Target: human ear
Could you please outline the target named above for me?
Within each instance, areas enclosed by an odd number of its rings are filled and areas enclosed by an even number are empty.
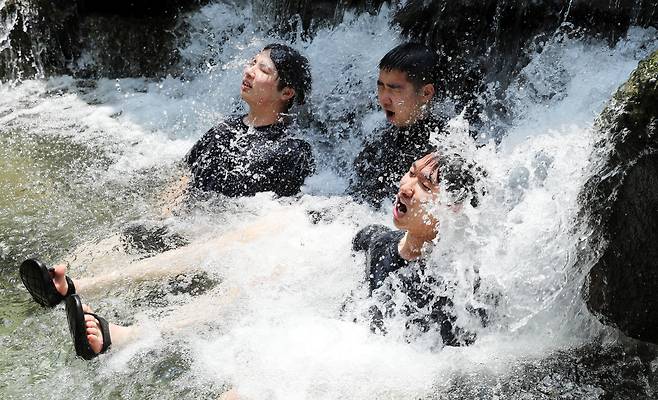
[[[282,100],[286,101],[294,97],[295,95],[295,91],[293,88],[289,87],[284,87],[281,92],[281,96]]]
[[[429,100],[434,96],[435,92],[434,84],[426,84],[421,89],[423,97],[427,100]]]

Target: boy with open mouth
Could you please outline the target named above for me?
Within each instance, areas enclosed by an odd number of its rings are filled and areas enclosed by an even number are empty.
[[[354,174],[347,192],[359,200],[379,208],[386,199],[390,199],[395,192],[402,173],[412,162],[431,151],[429,140],[432,132],[445,134],[445,121],[437,118],[430,111],[431,103],[438,97],[440,68],[440,56],[422,43],[404,43],[394,48],[380,60],[377,84],[378,102],[385,114],[388,125],[380,131],[375,133],[375,139],[367,143],[354,162]]]
[[[391,313],[390,309],[395,307],[401,297],[390,293],[400,289],[407,299],[406,313],[411,315],[411,308],[416,315],[407,321],[407,327],[414,325],[422,332],[439,331],[443,345],[457,346],[471,344],[475,336],[457,326],[451,297],[434,292],[441,283],[442,277],[429,274],[424,256],[439,237],[440,223],[431,210],[432,206],[444,207],[440,203],[440,189],[448,191],[448,195],[441,198],[451,198],[450,210],[456,213],[461,212],[464,200],[470,199],[471,205],[476,206],[478,201],[475,186],[475,177],[478,169],[456,154],[430,153],[415,161],[400,181],[392,212],[394,225],[399,230],[392,230],[382,225],[370,225],[358,232],[353,241],[353,250],[366,252],[366,272],[370,296],[377,296],[377,305],[370,309],[373,329],[385,332],[383,318]],[[392,275],[400,282],[397,287],[380,290]],[[482,320],[486,319],[481,310],[473,310]],[[476,287],[479,280],[476,276]]]

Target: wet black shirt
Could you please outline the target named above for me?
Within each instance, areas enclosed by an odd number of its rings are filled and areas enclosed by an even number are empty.
[[[249,127],[243,121],[243,116],[231,116],[214,127],[201,137],[184,159],[192,172],[192,186],[203,191],[217,192],[229,196],[249,196],[259,192],[272,191],[280,196],[289,196],[298,193],[306,177],[314,172],[314,163],[310,145],[304,140],[293,137],[292,130],[289,124],[281,123],[259,127]]]
[[[399,253],[398,246],[405,233],[398,230],[394,231],[382,225],[370,225],[359,231],[353,240],[353,251],[366,251],[366,273],[368,277],[370,296],[374,291],[382,286],[389,275],[396,274],[400,282],[399,288],[406,295],[408,302],[404,309],[405,314],[410,317],[407,326],[415,325],[424,332],[438,329],[445,345],[452,346],[458,346],[473,343],[474,335],[459,328],[454,325],[456,318],[452,310],[453,304],[452,300],[446,296],[437,296],[433,289],[443,284],[442,280],[425,273],[425,265],[422,260],[415,262],[415,268],[407,268],[412,262],[403,259]],[[394,301],[390,293],[382,293],[381,299],[381,308],[371,309],[373,319],[372,324],[374,329],[383,330],[382,318],[390,313],[390,309],[395,306]]]
[[[397,192],[401,177],[407,172],[413,162],[433,150],[429,141],[431,132],[436,131],[440,134],[445,134],[445,122],[431,116],[408,127],[400,128],[390,125],[382,129],[375,139],[367,143],[354,161],[354,174],[347,192],[359,200],[379,208],[385,199],[392,199]]]

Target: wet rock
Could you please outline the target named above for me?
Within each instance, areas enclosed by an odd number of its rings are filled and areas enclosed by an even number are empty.
[[[539,359],[522,361],[512,366],[507,374],[502,376],[479,371],[471,375],[461,375],[454,377],[449,385],[429,399],[525,399],[529,400],[572,399],[648,400],[655,399],[658,392],[658,375],[652,367],[657,355],[655,346],[637,344],[608,346],[589,345],[574,349],[558,351]]]
[[[637,0],[604,1],[600,0],[574,0],[566,2],[560,0],[534,1],[489,0],[485,1],[413,0],[322,0],[318,1],[302,0],[251,0],[252,8],[258,18],[280,33],[301,31],[310,34],[320,27],[340,22],[347,10],[376,13],[385,2],[395,9],[395,21],[405,33],[415,40],[425,41],[441,51],[445,58],[444,85],[456,98],[459,108],[467,103],[473,105],[471,115],[479,111],[474,101],[487,82],[497,82],[497,91],[502,92],[514,76],[529,60],[528,49],[537,49],[565,23],[594,35],[606,37],[612,42],[623,36],[631,25],[658,27],[658,6],[652,2]],[[177,72],[174,67],[178,58],[174,32],[181,13],[195,9],[210,0],[165,0],[157,2],[145,0],[120,0],[112,2],[85,0],[6,0],[0,8],[0,21],[10,33],[5,41],[0,32],[0,79],[14,79],[77,72],[82,54],[96,61],[96,67],[83,64],[82,75],[109,77],[144,76],[157,77]]]
[[[129,254],[140,255],[147,257],[187,245],[189,242],[186,238],[175,232],[172,232],[167,226],[150,223],[134,223],[125,228],[121,234],[121,241],[125,252]]]
[[[582,214],[593,231],[588,244],[588,250],[593,256],[594,265],[589,274],[583,292],[588,308],[604,323],[615,326],[629,336],[658,344],[658,247],[658,122],[658,51],[643,60],[628,81],[619,89],[596,123],[602,137],[597,144],[593,160],[601,160],[597,173],[589,179],[580,195]]]
[[[74,73],[89,77],[163,76],[170,72],[178,59],[175,36],[172,32],[177,25],[179,15],[207,2],[203,0],[186,1],[182,0],[168,0],[157,2],[142,0],[123,0],[112,2],[101,2],[85,0],[9,0],[0,4],[0,24],[7,33],[0,31],[0,80],[17,80],[34,77],[40,78],[52,75]],[[93,60],[93,63],[85,64],[86,60]]]
[[[0,3],[0,80],[14,80],[33,77],[42,77],[53,74],[59,74],[66,70],[67,66],[78,55],[76,50],[78,17],[75,1],[57,0],[9,0]]]
[[[331,0],[252,0],[252,7],[259,20],[268,21],[272,24],[271,28],[281,33],[296,32],[300,30],[310,35],[320,27],[339,23],[347,10],[355,10],[359,12],[365,12],[376,13],[386,0],[345,0],[341,1]]]

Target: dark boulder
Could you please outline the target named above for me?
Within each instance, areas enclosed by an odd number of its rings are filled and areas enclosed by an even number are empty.
[[[156,2],[145,0],[122,0],[111,2],[103,2],[84,0],[9,0],[0,7],[0,22],[7,31],[5,39],[0,31],[0,78],[4,81],[35,77],[39,78],[59,74],[79,74],[108,77],[141,76],[160,76],[170,73],[178,58],[176,37],[173,31],[177,27],[178,19],[182,12],[191,10],[208,1],[204,0],[167,0]],[[78,60],[82,53],[93,60],[93,64],[80,66]]]
[[[302,31],[306,34],[313,34],[318,28],[339,23],[347,10],[354,10],[360,12],[376,13],[386,1],[382,0],[296,0],[252,0],[252,6],[256,14],[264,20],[268,20],[272,24],[272,28],[280,34]]]
[[[432,400],[467,399],[508,399],[531,400],[581,399],[632,400],[648,400],[655,399],[658,392],[658,371],[655,367],[658,354],[656,347],[645,343],[623,343],[610,346],[591,344],[552,352],[539,358],[523,358],[513,362],[505,374],[495,373],[487,370],[466,374],[457,374],[433,396],[428,397]]]
[[[23,78],[41,77],[64,72],[69,64],[78,56],[77,45],[78,41],[77,36],[78,15],[75,1],[57,0],[35,0],[31,1],[9,0],[0,7],[0,66],[0,80],[19,80]]]
[[[486,83],[496,82],[498,91],[504,90],[513,77],[529,61],[529,49],[537,49],[565,23],[576,29],[607,38],[612,42],[623,36],[631,25],[658,27],[658,4],[642,0],[572,0],[567,2],[559,0],[536,1],[488,0],[484,1],[456,0],[318,0],[251,0],[253,10],[265,23],[281,33],[301,31],[310,35],[319,27],[340,22],[346,10],[375,13],[386,2],[396,11],[394,21],[411,39],[424,41],[442,51],[446,60],[445,85],[461,106],[475,99]],[[3,40],[0,33],[0,80],[76,72],[78,58],[83,53],[95,60],[98,68],[84,68],[85,73],[108,77],[135,76],[161,76],[170,72],[178,59],[174,32],[181,13],[203,5],[209,0],[165,0],[157,2],[145,0],[120,0],[109,2],[86,0],[7,0],[0,10],[0,20],[9,30],[8,40]]]
[[[630,78],[617,92],[597,121],[597,129],[603,136],[597,144],[593,159],[600,163],[597,171],[588,181],[580,195],[583,216],[593,231],[588,247],[593,257],[594,265],[587,278],[583,293],[589,309],[603,322],[617,327],[627,335],[642,340],[658,343],[658,228],[658,139],[658,50],[641,62]]]

